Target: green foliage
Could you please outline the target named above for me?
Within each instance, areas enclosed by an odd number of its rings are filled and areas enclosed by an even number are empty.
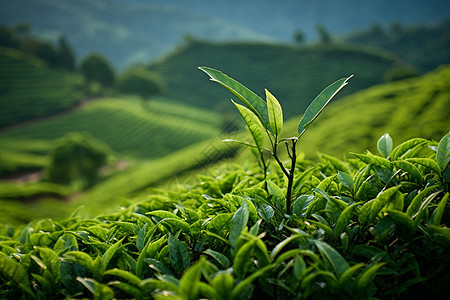
[[[111,214],[88,218],[75,215],[59,221],[48,219],[15,228],[0,226],[0,297],[7,298],[20,296],[24,299],[44,298],[133,299],[155,298],[192,299],[202,298],[215,299],[292,299],[352,299],[401,298],[419,293],[441,297],[446,294],[448,276],[446,270],[450,263],[447,253],[450,246],[448,230],[449,218],[448,185],[441,170],[447,169],[449,164],[442,166],[442,157],[448,157],[446,145],[450,132],[439,143],[418,139],[392,146],[387,157],[366,153],[344,161],[322,155],[324,162],[315,163],[299,160],[296,164],[296,172],[303,174],[302,184],[294,185],[295,202],[292,216],[287,215],[277,207],[277,187],[284,190],[283,173],[271,172],[268,177],[272,191],[265,192],[260,169],[256,166],[229,165],[226,170],[218,169],[202,177],[200,183],[176,192],[161,191],[145,200],[123,207]],[[411,164],[419,171],[421,181],[410,173],[407,167],[395,161]],[[388,135],[383,135],[376,145],[387,145]],[[334,165],[346,168],[346,172],[336,169]],[[431,161],[440,167],[437,171]]]
[[[110,151],[107,147],[88,135],[79,133],[71,133],[66,135],[57,141],[55,147],[51,152],[50,157],[50,162],[46,170],[46,179],[53,182],[69,185],[77,181],[83,187],[88,187],[94,185],[98,177],[99,168],[105,166],[108,162],[108,158]]]
[[[104,88],[112,88],[115,83],[115,73],[112,67],[105,57],[100,54],[94,53],[85,57],[80,63],[79,68],[85,79],[88,84],[98,83]]]
[[[252,151],[258,159],[263,170],[263,176],[266,178],[268,163],[264,157],[263,152],[267,152],[271,154],[287,178],[288,182],[285,204],[281,204],[288,215],[291,215],[292,187],[294,180],[294,174],[297,154],[296,145],[299,139],[337,93],[346,85],[351,77],[340,79],[323,90],[307,108],[301,119],[297,130],[299,135],[284,139],[279,138],[283,124],[283,114],[281,106],[277,99],[266,89],[266,102],[243,85],[219,71],[206,67],[200,67],[200,69],[210,76],[211,80],[222,85],[246,105],[245,106],[237,104],[232,100],[234,104],[243,118],[254,141],[254,145],[241,141],[229,139],[225,140],[247,145]],[[278,146],[284,142],[291,162],[290,170],[285,166],[278,155]],[[277,186],[270,182],[265,182],[265,188],[273,193],[282,194],[281,190]],[[271,148],[267,148],[263,147],[265,133]]]

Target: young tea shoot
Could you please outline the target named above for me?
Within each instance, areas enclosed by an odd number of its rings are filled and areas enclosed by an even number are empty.
[[[264,180],[266,179],[268,164],[263,152],[268,152],[275,160],[287,179],[288,183],[286,194],[286,214],[291,215],[291,208],[292,188],[294,181],[294,174],[297,157],[296,146],[298,141],[327,105],[340,90],[347,85],[349,80],[353,75],[338,80],[323,90],[314,100],[305,111],[298,125],[298,135],[287,138],[281,138],[280,134],[283,126],[283,114],[281,105],[274,95],[273,95],[265,88],[266,101],[237,81],[217,70],[207,67],[199,67],[199,69],[209,75],[211,80],[220,84],[240,100],[243,104],[239,104],[232,100],[234,104],[243,118],[252,137],[253,143],[228,139],[223,141],[234,142],[248,146],[251,151],[257,158],[260,165],[263,170]],[[287,166],[281,161],[278,150],[281,145],[285,145],[290,161],[290,166]],[[269,147],[265,147],[264,138],[266,135]]]

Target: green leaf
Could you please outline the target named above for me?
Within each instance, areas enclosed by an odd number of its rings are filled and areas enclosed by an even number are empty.
[[[441,222],[442,217],[444,213],[445,208],[449,197],[449,193],[446,193],[440,202],[434,213],[432,217],[432,220],[430,220],[430,224],[433,225],[439,225]]]
[[[335,239],[337,239],[345,228],[348,227],[351,216],[353,212],[361,202],[357,202],[359,203],[353,203],[353,204],[346,207],[339,216],[335,226],[334,229],[334,235]]]
[[[416,157],[412,158],[407,158],[406,160],[409,162],[415,163],[429,169],[433,170],[435,173],[440,175],[440,168],[438,164],[435,160],[427,158],[421,158]]]
[[[258,118],[267,129],[269,125],[269,119],[267,111],[267,106],[266,102],[254,93],[244,86],[235,80],[231,78],[219,71],[208,67],[199,67],[199,69],[203,71],[211,77],[211,80],[220,84],[230,91],[230,92],[241,100]]]
[[[344,272],[343,273],[341,277],[339,279],[339,285],[344,285],[348,282],[346,281],[352,280],[352,278],[353,274],[361,268],[364,267],[364,263],[359,263],[352,266]]]
[[[348,84],[348,80],[354,75],[350,76],[351,77],[341,79],[335,82],[323,90],[315,99],[309,106],[306,110],[298,126],[298,130],[299,136],[303,134],[314,120],[315,120],[325,107],[331,100],[342,88]]]
[[[124,282],[118,281],[110,281],[112,282],[108,282],[109,287],[110,286],[113,286],[132,296],[133,296],[134,299],[142,299],[144,298],[143,293],[140,289],[134,286]]]
[[[338,171],[338,173],[337,175],[340,182],[344,187],[351,191],[352,195],[354,192],[354,183],[352,178],[349,174],[342,172]]]
[[[357,290],[364,290],[374,279],[376,275],[376,273],[381,267],[385,265],[385,263],[377,263],[364,270],[361,275],[360,275],[356,284]]]
[[[170,218],[181,219],[180,217],[170,212],[162,210],[154,210],[156,211],[151,211],[144,214],[148,215],[155,216],[159,218],[160,219]]]
[[[405,213],[397,210],[387,210],[388,217],[394,222],[397,227],[398,231],[399,229],[399,234],[405,236],[403,237],[409,238],[413,235],[416,229],[416,227],[414,222],[412,218]]]
[[[377,147],[379,152],[384,158],[388,158],[389,155],[392,149],[393,142],[392,139],[388,133],[386,133],[378,140],[377,145]]]
[[[137,234],[136,246],[140,252],[141,252],[145,245],[145,241],[146,231],[147,223],[143,224],[145,225],[139,230],[138,236]]]
[[[392,161],[392,163],[394,166],[403,170],[409,174],[416,179],[419,183],[422,182],[422,175],[417,167],[415,166],[411,163],[407,161],[403,160],[399,160],[397,161]]]
[[[332,247],[326,243],[318,240],[313,240],[314,243],[317,247],[322,255],[327,258],[328,262],[329,261],[338,277],[340,277],[348,268],[349,270],[349,266],[346,260]]]
[[[305,215],[309,205],[314,201],[314,196],[312,195],[302,195],[298,197],[294,203],[293,202],[292,212],[299,217],[303,218]]]
[[[100,299],[104,300],[113,299],[114,297],[114,293],[112,289],[106,285],[100,283],[93,279],[89,278],[85,278],[77,277],[78,282],[79,281],[94,295],[94,299]]]
[[[246,273],[248,270],[249,266],[252,262],[251,257],[252,251],[257,241],[257,239],[253,239],[249,241],[248,241],[242,246],[239,249],[236,254],[234,259],[233,266],[234,273],[237,277],[241,279],[245,278]]]
[[[181,278],[179,282],[178,290],[178,294],[183,296],[184,299],[193,300],[198,299],[199,281],[200,281],[201,271],[205,261],[204,257],[201,257],[199,261],[190,267],[186,271]]]
[[[215,276],[213,277],[211,281],[211,285],[217,293],[219,295],[218,299],[231,299],[231,295],[233,290],[234,280],[233,276],[231,274],[223,272],[224,273],[219,273]]]
[[[390,167],[390,163],[387,159],[374,155],[370,153],[364,154],[350,153],[354,156],[355,156],[362,161],[369,165],[370,164],[379,165],[384,166],[388,168]]]
[[[231,263],[229,259],[223,254],[219,252],[209,249],[208,249],[204,251],[204,253],[209,255],[222,265],[222,267],[227,268],[231,265]]]
[[[169,250],[169,259],[176,270],[181,271],[182,271],[189,267],[190,263],[190,259],[189,252],[185,244],[177,239],[177,238],[173,236],[169,236],[168,240]]]
[[[108,249],[102,256],[102,263],[103,269],[102,271],[106,270],[107,267],[110,261],[114,255],[121,246],[122,241],[126,238],[123,238],[117,242],[108,248]]]
[[[275,135],[276,136],[280,135],[282,129],[283,123],[283,114],[281,106],[277,99],[266,89],[265,91],[266,93],[266,97],[268,113],[270,126],[272,130],[272,131]]]
[[[391,159],[393,160],[397,160],[401,157],[411,152],[414,148],[425,144],[429,142],[425,139],[419,138],[413,138],[415,139],[408,140],[394,148],[391,153]]]
[[[283,248],[293,241],[297,239],[305,237],[309,235],[301,234],[295,234],[285,239],[276,245],[273,249],[270,254],[270,261],[273,261],[278,254],[280,253]]]
[[[306,270],[306,264],[304,260],[301,256],[297,254],[294,261],[293,273],[296,278],[299,279],[305,274]]]
[[[442,173],[448,164],[449,164],[450,160],[450,132],[449,132],[441,139],[438,145],[437,150],[436,156],[436,160],[441,170]]]
[[[177,231],[179,229],[180,229],[184,232],[189,234],[190,232],[190,227],[188,223],[178,218],[164,218],[166,219],[162,219],[160,222],[162,225],[167,224],[171,225],[171,228],[175,231]]]
[[[27,293],[32,297],[35,298],[35,297],[30,287],[30,282],[27,271],[16,261],[6,256],[2,256],[4,257],[0,257],[0,270],[8,277],[18,285],[21,289]]]
[[[417,194],[411,202],[407,209],[406,214],[411,217],[418,211],[422,203],[426,196],[427,196],[437,187],[435,186],[429,186],[423,190],[418,194]]]
[[[260,203],[258,204],[257,205],[257,211],[259,215],[265,222],[269,222],[272,217],[273,217],[274,213],[274,212],[273,208],[269,205],[265,203]]]
[[[232,299],[240,299],[239,295],[256,279],[261,276],[268,271],[275,267],[275,265],[274,264],[270,264],[256,271],[250,275],[248,276],[232,289]]]
[[[247,225],[248,220],[249,216],[249,211],[247,201],[243,199],[240,207],[233,216],[232,218],[230,232],[229,236],[230,244],[231,244],[234,249],[237,241],[241,233],[241,232]]]
[[[260,148],[262,147],[264,138],[264,130],[259,119],[257,117],[252,111],[245,107],[232,101],[233,103],[236,107],[243,118],[247,126],[247,128],[251,135],[257,147]]]
[[[127,271],[116,268],[112,269],[111,269],[104,272],[104,275],[110,275],[119,277],[122,279],[124,279],[133,285],[137,287],[139,287],[141,282],[140,278],[133,274]]]

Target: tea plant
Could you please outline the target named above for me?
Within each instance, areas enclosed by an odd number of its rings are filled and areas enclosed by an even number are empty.
[[[210,76],[211,80],[219,83],[227,89],[246,105],[244,106],[232,101],[239,111],[247,125],[247,128],[253,138],[254,144],[233,140],[225,140],[235,142],[246,145],[252,150],[259,159],[265,179],[267,172],[267,162],[262,152],[267,151],[273,157],[286,177],[288,181],[285,206],[286,214],[291,215],[292,186],[294,182],[294,174],[297,157],[297,151],[296,147],[297,143],[301,137],[335,95],[346,85],[351,77],[340,79],[323,90],[309,106],[306,110],[298,125],[298,136],[287,138],[281,138],[281,132],[283,125],[283,114],[281,105],[275,97],[266,89],[266,102],[254,93],[238,82],[219,71],[206,67],[199,68]],[[283,164],[278,154],[278,147],[284,144],[290,160],[290,167]],[[264,132],[270,142],[270,148],[264,148]]]
[[[288,139],[280,138],[281,125],[279,104],[273,99],[268,99],[264,124],[249,107],[238,106],[248,124],[251,132],[256,132],[255,144],[249,144],[260,160],[260,166],[224,165],[208,175],[200,175],[198,184],[179,191],[155,191],[146,199],[119,209],[114,213],[90,218],[83,217],[80,209],[67,218],[59,221],[44,219],[19,228],[0,225],[0,299],[200,299],[403,299],[421,294],[436,298],[448,297],[450,233],[449,187],[450,179],[450,131],[438,143],[419,138],[409,140],[396,146],[387,133],[376,142],[379,153],[352,153],[352,157],[344,161],[322,153],[317,164],[294,156],[296,142],[332,97],[348,79],[343,79],[328,96],[318,98],[326,101],[306,114],[296,137]],[[261,152],[269,150],[277,161],[277,147],[286,142],[292,166],[277,162],[282,172],[267,172],[267,162]],[[271,148],[265,148],[259,138],[265,131]],[[293,201],[289,213],[285,202],[288,188]],[[263,129],[251,130],[265,124]],[[295,174],[290,183],[289,174]],[[257,110],[262,120],[264,114]]]

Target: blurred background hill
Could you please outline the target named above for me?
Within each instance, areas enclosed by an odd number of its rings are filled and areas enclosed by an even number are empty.
[[[317,25],[321,25],[334,36],[344,36],[357,29],[368,27],[375,23],[385,27],[395,21],[402,25],[433,24],[450,16],[447,0],[412,1],[394,0],[362,1],[352,0],[332,1],[326,0],[278,1],[272,0],[252,1],[162,0],[17,0],[0,2],[0,24],[11,25],[26,21],[32,25],[34,33],[40,37],[55,42],[61,35],[65,36],[79,58],[91,52],[102,52],[113,64],[116,68],[121,70],[134,63],[142,63],[160,56],[172,49],[182,41],[183,36],[189,35],[214,41],[235,41],[239,40],[268,41],[290,43],[296,30],[301,30],[306,42],[318,41]]]
[[[336,80],[354,74],[351,81],[304,137],[300,149],[308,159],[318,159],[317,152],[332,154],[342,158],[352,151],[374,150],[377,138],[387,131],[397,144],[411,137],[439,140],[450,128],[450,9],[445,1],[359,1],[349,0],[285,1],[77,0],[17,0],[0,2],[0,213],[5,223],[18,224],[42,217],[65,217],[83,203],[92,215],[126,201],[140,200],[149,194],[148,188],[172,186],[173,181],[188,182],[208,166],[225,159],[242,163],[251,162],[248,157],[239,154],[242,149],[220,141],[243,134],[243,126],[230,100],[231,94],[211,81],[197,66],[213,67],[236,79],[261,96],[267,87],[280,101],[286,118],[285,135],[295,134],[299,116],[322,89]]]

